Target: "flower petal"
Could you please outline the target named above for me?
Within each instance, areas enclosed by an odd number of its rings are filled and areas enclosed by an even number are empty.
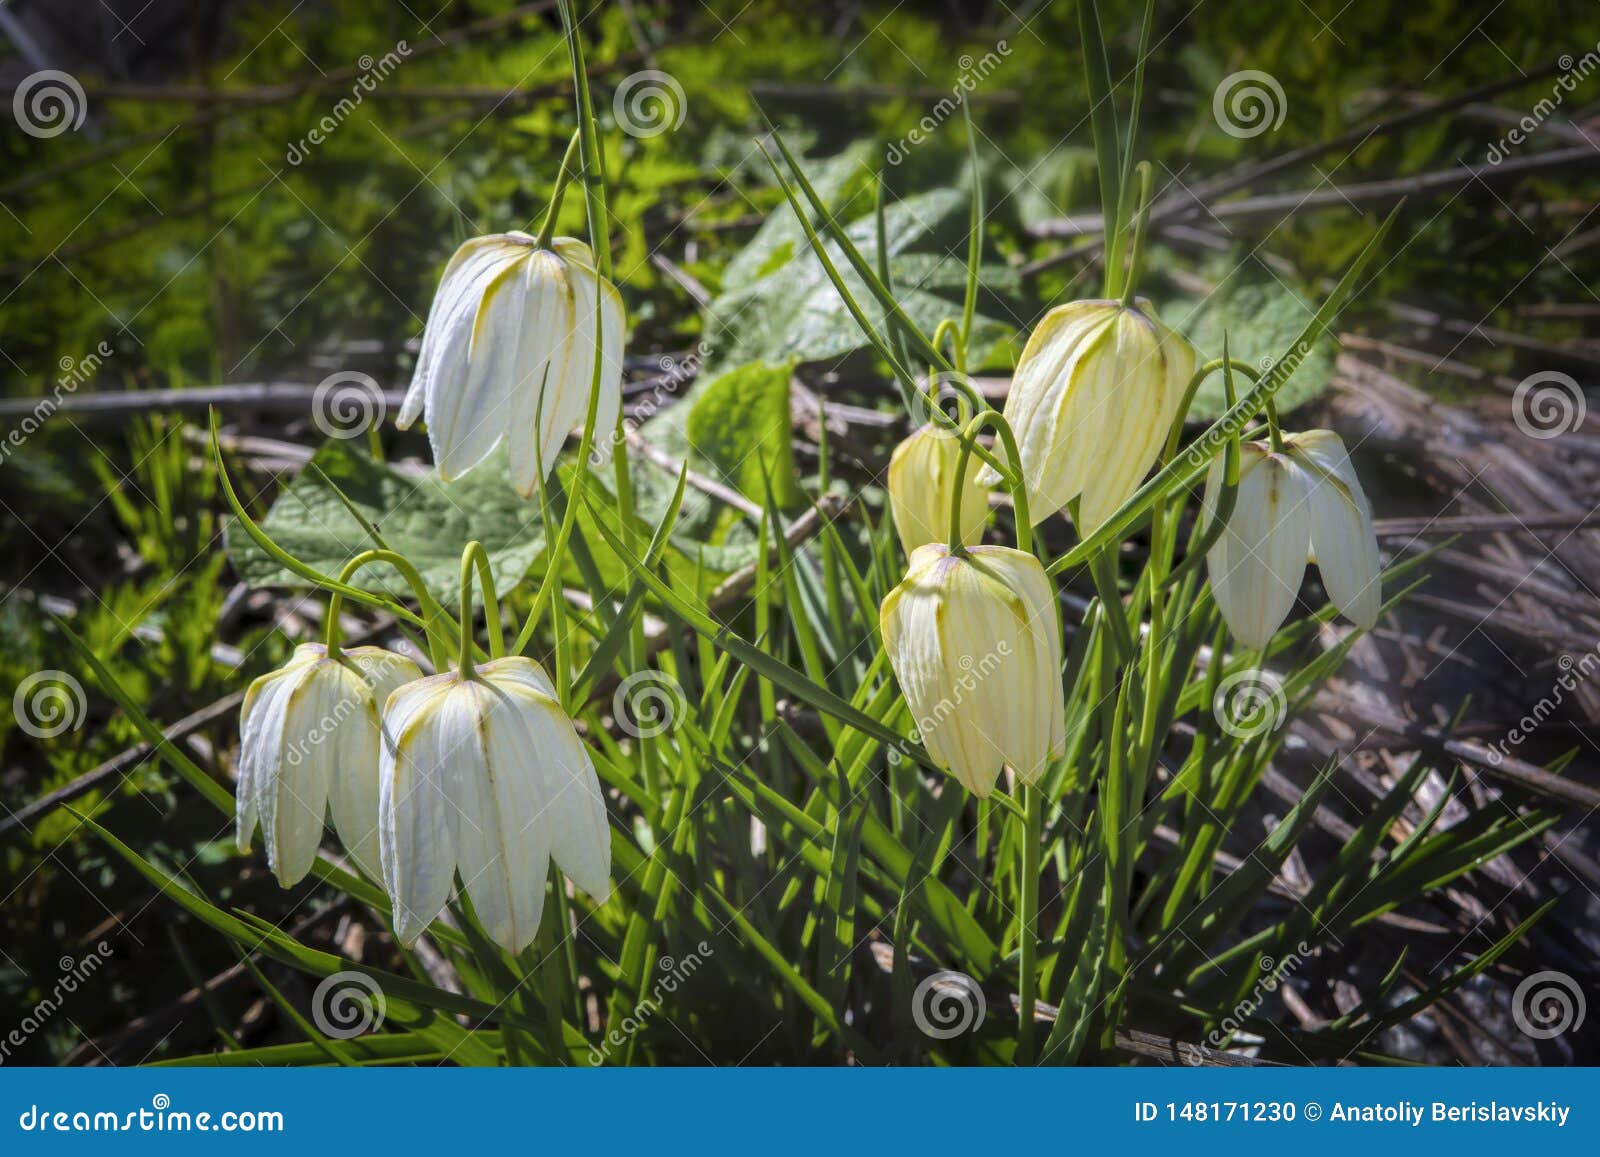
[[[1370,505],[1360,486],[1341,440],[1332,432],[1318,430],[1293,437],[1294,452],[1306,458],[1308,471],[1311,549],[1332,603],[1345,615],[1366,630],[1375,626],[1382,607],[1381,584],[1381,563]]]
[[[263,767],[253,776],[267,860],[281,886],[290,887],[304,878],[314,863],[323,833],[332,763],[321,742],[320,720],[326,716],[337,693],[331,693],[324,660],[313,663],[290,668],[275,689],[279,695],[270,709],[282,723],[275,742],[268,738],[262,751],[275,759],[275,766]]]
[[[548,847],[558,866],[582,889],[601,902],[610,892],[610,830],[602,792],[591,758],[557,698],[555,688],[538,663],[520,656],[511,656],[479,665],[479,677],[507,694],[518,704],[517,721],[527,731],[522,740],[525,751],[537,753],[535,768],[546,802],[539,822],[548,835]]]
[[[546,821],[548,798],[537,769],[544,754],[528,722],[528,709],[516,694],[487,679],[475,678],[454,693],[468,719],[472,734],[462,734],[456,758],[455,795],[457,811],[458,865],[462,881],[487,935],[508,951],[517,953],[533,940],[539,926],[548,874],[549,838]]]
[[[460,732],[472,719],[454,707],[452,693],[460,683],[454,674],[442,674],[408,683],[391,694],[383,710],[383,749],[380,764],[380,851],[385,885],[392,902],[396,936],[408,947],[443,910],[451,894],[456,861],[456,810],[448,782],[452,763],[459,759]]]
[[[1036,558],[1006,547],[977,547],[965,558],[952,557],[941,543],[916,550],[906,579],[883,601],[880,616],[885,649],[929,755],[976,795],[985,797],[993,788],[1002,767],[1009,765],[1023,778],[1035,779],[1064,747],[1059,627],[1049,582]]]
[[[402,430],[410,427],[424,412],[428,399],[442,384],[458,378],[464,368],[470,332],[470,318],[475,315],[485,280],[515,255],[502,236],[493,235],[471,239],[458,248],[446,268],[432,302],[412,380],[396,423]]]
[[[1306,475],[1285,454],[1243,455],[1236,509],[1207,557],[1214,597],[1230,629],[1243,645],[1252,648],[1264,647],[1292,609],[1304,572],[1310,538]]]
[[[381,790],[381,707],[399,686],[422,677],[417,665],[405,657],[376,647],[357,647],[344,650],[345,668],[349,687],[347,709],[337,723],[337,760],[332,770],[329,803],[335,829],[350,856],[368,876],[382,881],[380,840]]]

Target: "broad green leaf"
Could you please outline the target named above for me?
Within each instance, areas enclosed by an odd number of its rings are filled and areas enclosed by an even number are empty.
[[[790,390],[792,363],[770,364],[754,362],[722,374],[698,391],[687,419],[686,432],[692,459],[702,460],[712,468],[719,479],[759,502],[764,492],[764,476],[771,478],[778,502],[787,508],[800,498],[795,478],[791,439]]]
[[[523,500],[509,484],[504,451],[500,451],[456,481],[445,485],[434,476],[412,477],[366,456],[347,441],[329,440],[275,502],[261,526],[288,553],[326,573],[336,574],[353,555],[376,545],[364,521],[375,526],[389,547],[407,556],[418,568],[432,593],[447,606],[458,597],[461,550],[469,541],[481,541],[488,552],[498,589],[509,590],[522,578],[544,547],[538,503]],[[227,548],[237,573],[253,586],[308,586],[305,580],[283,568],[230,523]],[[409,588],[391,568],[378,564],[358,572],[354,583],[368,589],[409,597]],[[343,504],[340,491],[360,513],[360,520]]]
[[[730,260],[723,274],[722,287],[725,291],[740,289],[774,272],[809,248],[805,232],[793,214],[780,209],[770,213],[745,247]],[[869,209],[872,174],[867,162],[873,152],[866,142],[858,142],[844,152],[815,164],[812,179],[814,187],[827,202],[852,217]]]
[[[867,347],[869,343],[809,245],[787,242],[764,252],[759,275],[748,281],[730,280],[732,286],[710,304],[706,320],[707,340],[720,367],[738,366],[751,361],[830,360]],[[942,319],[961,317],[966,274],[964,258],[969,192],[955,187],[915,194],[886,206],[885,239],[891,273],[905,312],[924,333],[932,333]],[[877,262],[878,244],[870,206],[829,202],[836,213],[858,210],[844,232],[869,262]],[[1014,332],[1010,325],[981,314],[975,319],[970,362],[978,366]],[[861,303],[873,301],[871,292],[834,241],[826,241],[827,250],[841,271],[847,290]],[[983,284],[992,292],[1011,284],[1004,269],[986,269]]]
[[[1263,371],[1291,344],[1316,311],[1299,293],[1269,275],[1248,279],[1243,271],[1228,276],[1213,292],[1202,297],[1181,297],[1165,302],[1159,311],[1164,321],[1186,335],[1199,352],[1202,361],[1222,356],[1224,332],[1226,328],[1231,356]],[[1280,414],[1319,397],[1332,378],[1336,349],[1331,334],[1317,339],[1304,361],[1274,399]],[[1210,376],[1198,389],[1190,414],[1193,419],[1214,419],[1227,411],[1222,378],[1219,374]]]

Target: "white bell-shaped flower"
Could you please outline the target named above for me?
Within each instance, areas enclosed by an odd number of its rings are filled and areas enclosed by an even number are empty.
[[[946,539],[961,444],[956,434],[928,423],[901,442],[892,454],[887,473],[887,490],[898,535],[908,558],[920,546]],[[982,464],[976,456],[968,455],[960,511],[961,545],[972,546],[980,542],[988,511],[989,487],[977,481]]]
[[[1296,599],[1308,560],[1317,563],[1330,599],[1338,609],[1363,629],[1372,629],[1381,610],[1381,565],[1371,509],[1341,439],[1328,429],[1285,435],[1283,450],[1275,453],[1267,443],[1242,443],[1236,507],[1206,557],[1214,597],[1232,633],[1246,647],[1262,648],[1284,622]],[[1224,464],[1220,458],[1213,463],[1205,490],[1203,516],[1209,524],[1221,491]]]
[[[1034,330],[1016,367],[1003,412],[1016,437],[1033,523],[1041,522],[1079,497],[1079,524],[1086,533],[1099,525],[1136,491],[1158,456],[1197,362],[1194,347],[1155,317],[1148,303],[1141,299],[1133,306],[1107,300],[1078,301],[1052,309]],[[1000,480],[988,467],[980,477],[991,486]]]
[[[257,678],[248,688],[241,712],[241,736],[236,795],[239,848],[247,852],[258,823],[263,833],[268,862],[281,886],[289,887],[304,878],[314,862],[330,804],[335,827],[351,858],[372,877],[381,878],[378,832],[381,704],[394,689],[421,676],[420,668],[407,658],[376,647],[346,647],[333,659],[322,644],[298,645],[286,666]]]
[[[880,613],[883,641],[889,660],[929,755],[978,797],[989,795],[1005,765],[1025,782],[1034,783],[1052,760],[1064,754],[1065,744],[1060,631],[1053,590],[1044,569],[1032,554],[1000,546],[979,546],[955,555],[941,542],[916,549],[905,579],[885,598]]]
[[[546,250],[527,234],[516,232],[473,238],[460,246],[446,267],[428,317],[414,375],[396,424],[404,429],[423,416],[440,478],[450,482],[487,457],[504,439],[508,443],[512,484],[529,498],[552,469],[566,435],[586,419],[595,365],[596,298],[603,346],[593,447],[597,464],[608,458],[620,409],[624,312],[616,287],[598,273],[590,247],[573,238],[556,238]]]
[[[384,880],[393,904],[396,935],[410,945],[447,905],[457,873],[488,936],[511,953],[532,942],[539,926],[550,858],[582,889],[601,901],[610,893],[610,839],[605,806],[593,763],[542,668],[529,658],[512,656],[477,664],[470,674],[450,672],[418,680],[395,691],[385,707],[381,786],[381,844]]]

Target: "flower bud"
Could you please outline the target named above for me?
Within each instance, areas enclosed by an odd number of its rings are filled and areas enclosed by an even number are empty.
[[[1017,365],[1003,411],[1016,437],[1035,525],[1079,498],[1079,526],[1084,533],[1098,526],[1134,493],[1158,456],[1196,366],[1194,347],[1155,318],[1142,298],[1135,307],[1104,300],[1079,301],[1051,309],[1032,334]],[[990,486],[999,480],[990,468],[982,475]]]
[[[887,474],[890,505],[902,546],[908,558],[922,544],[947,541],[951,506],[961,443],[956,434],[930,424],[918,429],[896,447],[890,461]],[[977,481],[982,462],[974,455],[968,455],[962,492],[960,519],[961,545],[970,546],[979,543],[988,512],[989,487]]]
[[[620,409],[624,311],[616,288],[598,273],[589,247],[573,238],[556,238],[549,249],[541,249],[530,235],[515,232],[474,238],[464,243],[448,263],[429,313],[414,374],[396,424],[404,430],[423,415],[439,476],[449,482],[483,460],[504,440],[509,443],[511,479],[518,491],[529,498],[553,467],[566,435],[586,419],[595,365],[596,297],[604,345],[593,444],[597,462],[608,458]]]
[[[1341,439],[1331,431],[1316,430],[1284,436],[1284,450],[1274,453],[1267,442],[1242,443],[1236,508],[1206,557],[1214,598],[1233,635],[1247,648],[1263,648],[1285,620],[1296,599],[1308,560],[1317,563],[1330,599],[1338,609],[1365,630],[1374,627],[1381,609],[1381,566],[1371,509]],[[1210,469],[1204,500],[1204,519],[1212,519],[1221,490],[1223,465],[1219,458]]]
[[[385,706],[381,776],[381,844],[384,880],[393,904],[396,935],[409,946],[447,905],[457,872],[487,935],[507,951],[518,952],[532,941],[539,926],[550,858],[581,888],[602,901],[609,894],[610,834],[603,798],[593,763],[541,666],[525,657],[511,656],[479,664],[468,675],[453,671],[412,682],[396,691]]]
[[[1065,748],[1060,629],[1054,593],[1042,565],[1030,554],[1001,546],[979,546],[955,555],[943,543],[931,543],[914,551],[907,576],[885,599],[880,612],[885,650],[929,755],[978,797],[989,795],[1004,765],[1026,782],[1034,782]]]
[[[380,706],[394,688],[420,677],[420,669],[408,659],[376,647],[346,648],[332,659],[322,644],[301,644],[284,667],[256,679],[248,689],[241,711],[241,736],[236,797],[239,848],[247,852],[258,821],[263,832],[268,862],[282,887],[295,885],[309,872],[322,837],[325,816],[330,806],[338,834],[356,863],[373,878],[381,877],[378,837]]]

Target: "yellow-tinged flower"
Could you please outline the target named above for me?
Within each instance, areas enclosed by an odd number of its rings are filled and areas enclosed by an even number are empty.
[[[418,680],[397,690],[385,705],[381,783],[381,845],[384,879],[393,904],[396,935],[410,945],[447,905],[456,872],[488,936],[510,952],[518,952],[533,940],[539,925],[550,858],[581,888],[601,901],[609,894],[610,844],[606,810],[593,763],[541,666],[528,658],[513,656],[478,664],[469,676],[450,672]]]
[[[1274,453],[1268,443],[1252,442],[1241,445],[1239,485],[1235,509],[1206,558],[1214,597],[1232,633],[1248,648],[1263,648],[1284,621],[1296,599],[1308,560],[1317,563],[1331,602],[1364,630],[1374,627],[1381,609],[1381,566],[1371,509],[1340,437],[1328,430],[1314,430],[1285,436],[1283,451]],[[1204,499],[1204,519],[1213,517],[1222,483],[1223,465],[1220,457],[1211,467]]]
[[[881,626],[886,652],[929,755],[978,797],[989,795],[1004,765],[1026,782],[1034,782],[1065,748],[1060,632],[1054,593],[1042,565],[1030,554],[1001,546],[979,546],[955,555],[943,543],[931,543],[914,551],[906,578],[883,600]]]
[[[890,505],[902,546],[908,558],[919,546],[946,540],[961,443],[956,434],[930,424],[918,429],[896,447],[891,458],[887,474]],[[968,455],[960,511],[961,544],[971,546],[979,543],[988,512],[989,486],[977,481],[982,464],[976,456]]]
[[[1035,525],[1079,497],[1079,524],[1085,532],[1099,525],[1133,494],[1157,458],[1197,362],[1193,346],[1154,317],[1146,300],[1130,306],[1107,300],[1078,301],[1052,309],[1033,332],[1018,363],[1003,411],[1015,434]],[[991,485],[1000,480],[990,468],[982,476]]]
[[[413,379],[396,423],[403,429],[424,416],[440,478],[451,481],[484,459],[503,439],[508,442],[512,483],[527,498],[547,477],[569,432],[586,419],[595,364],[596,297],[600,302],[603,350],[594,446],[598,461],[608,457],[620,408],[624,310],[616,288],[597,272],[592,252],[581,240],[557,238],[544,250],[527,234],[516,232],[473,238],[460,246],[446,267],[429,313]]]
[[[378,841],[380,729],[380,706],[394,688],[421,676],[419,668],[410,660],[377,647],[344,648],[332,659],[322,644],[298,645],[286,666],[257,678],[248,688],[241,711],[241,736],[237,790],[237,839],[241,851],[247,851],[258,823],[262,829],[268,862],[281,886],[289,887],[303,879],[314,862],[330,805],[337,832],[353,859],[375,879],[381,875]]]

